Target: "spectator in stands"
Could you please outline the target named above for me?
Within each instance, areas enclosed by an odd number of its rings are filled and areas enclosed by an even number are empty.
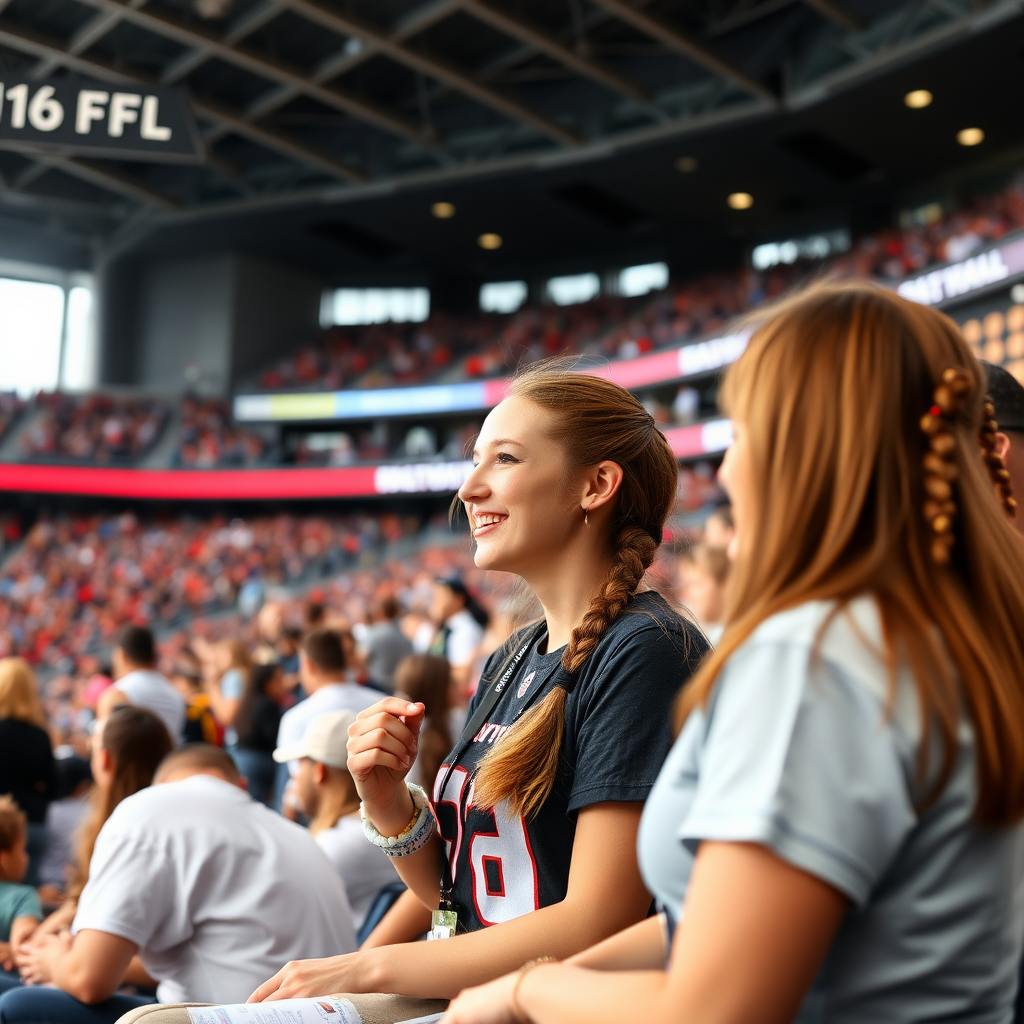
[[[389,693],[393,692],[395,687],[394,678],[396,668],[403,658],[412,653],[412,645],[402,632],[398,620],[401,610],[395,596],[387,595],[376,601],[373,608],[373,622],[367,628],[359,646],[358,655],[368,672],[370,685]]]
[[[671,743],[670,712],[677,693],[708,648],[697,628],[681,619],[655,590],[640,589],[658,550],[675,498],[678,465],[667,441],[634,396],[605,380],[543,364],[516,377],[509,396],[488,415],[476,444],[473,470],[460,490],[475,542],[475,562],[479,569],[517,574],[534,588],[544,617],[519,631],[487,664],[471,722],[434,783],[433,812],[426,794],[404,782],[414,760],[424,707],[392,696],[360,714],[350,732],[348,768],[357,785],[371,840],[395,857],[395,866],[426,907],[441,903],[448,916],[435,924],[436,934],[469,931],[444,941],[405,944],[286,967],[253,994],[256,1000],[349,991],[395,992],[427,998],[449,998],[475,979],[484,980],[542,953],[570,954],[646,917],[651,903],[634,858],[642,804]]]
[[[409,774],[410,781],[419,785],[430,785],[437,775],[444,760],[453,747],[453,732],[451,728],[450,702],[451,672],[446,659],[433,655],[411,655],[400,661],[395,674],[395,693],[411,702],[424,705],[423,718],[418,737],[416,760]]]
[[[196,657],[187,648],[178,654],[169,680],[185,702],[186,713],[181,742],[187,743],[204,742],[219,746],[222,742],[222,731],[214,712],[210,696],[203,691],[203,682]]]
[[[58,759],[55,764],[57,777],[56,798],[48,806],[46,819],[47,841],[39,872],[40,897],[50,904],[57,904],[63,900],[68,883],[68,874],[73,858],[74,837],[88,814],[89,796],[93,783],[90,761],[76,755]]]
[[[77,908],[78,899],[88,880],[90,864],[96,839],[108,818],[123,800],[151,784],[159,763],[174,748],[162,720],[146,709],[123,704],[114,706],[108,718],[98,720],[92,738],[91,773],[94,780],[87,817],[75,835],[75,854],[69,868],[65,902],[45,920],[35,938],[58,933],[70,926]],[[19,962],[31,953],[19,950]]]
[[[56,780],[51,743],[33,672],[26,662],[19,658],[2,658],[0,662],[0,794],[10,794],[27,816],[27,833],[30,862],[26,876],[28,884],[38,885],[38,871],[46,840],[45,825],[47,806],[54,796]]]
[[[0,799],[0,992],[5,991],[4,972],[10,972],[14,966],[13,950],[29,939],[43,919],[39,898],[34,887],[22,883],[28,869],[27,834],[27,816],[9,796],[4,794]]]
[[[473,598],[464,581],[458,576],[438,578],[434,587],[430,611],[431,617],[437,626],[437,633],[427,653],[445,656],[451,665],[453,682],[457,688],[464,690],[468,687],[474,659],[483,638],[487,622],[486,613]]]
[[[726,549],[701,543],[693,546],[677,560],[677,572],[679,601],[695,617],[711,644],[717,644],[724,630],[724,620],[730,564]]]
[[[359,684],[343,682],[347,666],[341,639],[337,631],[330,629],[320,629],[310,633],[303,639],[300,655],[300,678],[307,698],[283,714],[279,728],[277,746],[288,749],[301,741],[309,722],[324,712],[334,710],[348,710],[357,713],[371,706],[380,694]],[[293,776],[298,767],[295,761],[288,765]]]
[[[255,665],[248,676],[235,721],[237,741],[231,752],[242,776],[246,779],[250,796],[270,807],[273,798],[275,763],[273,758],[282,716],[281,705],[285,695],[284,674],[279,663]]]
[[[984,365],[989,395],[995,408],[995,418],[998,426],[996,454],[1002,458],[1009,473],[1018,505],[1024,501],[1024,388],[1007,370],[985,361]],[[1024,512],[1018,507],[1015,521],[1018,531],[1024,533]]]
[[[150,997],[114,995],[136,953],[148,972],[159,981],[158,1001],[241,1002],[257,980],[283,961],[355,947],[355,935],[344,887],[308,832],[251,800],[228,752],[201,743],[184,747],[164,759],[154,786],[123,801],[98,835],[88,883],[81,896],[71,935],[46,937],[27,972],[50,978],[55,989],[21,988],[0,998],[0,1020],[5,1024],[51,1020],[112,1024],[129,1009],[155,1001]]]
[[[983,459],[993,444],[982,432],[985,375],[958,331],[940,313],[879,288],[818,286],[768,312],[722,388],[723,405],[737,431],[720,473],[736,511],[737,551],[729,630],[681,701],[679,736],[647,803],[638,841],[644,877],[667,911],[576,958],[574,965],[547,965],[462,994],[445,1017],[453,1024],[516,1019],[545,1024],[702,1020],[1011,1020],[1022,945],[1020,852],[1024,835],[1024,551]]]
[[[231,748],[237,741],[234,724],[240,702],[246,687],[247,679],[253,665],[245,644],[239,638],[230,638],[216,645],[204,645],[203,652],[208,663],[206,677],[206,692],[211,703],[216,719],[225,730],[225,744]]]
[[[735,528],[731,506],[727,505],[720,505],[712,511],[705,521],[702,542],[707,546],[724,549],[727,551],[735,533]]]
[[[383,887],[399,882],[399,878],[390,860],[383,851],[366,841],[359,815],[360,800],[353,781],[346,768],[348,729],[356,721],[352,711],[330,711],[309,721],[302,740],[292,746],[275,750],[274,759],[280,763],[297,761],[296,789],[303,813],[310,818],[309,829],[342,879],[352,912],[353,924],[358,931],[374,898]]]
[[[112,652],[112,664],[115,683],[102,694],[97,705],[97,717],[106,718],[114,706],[123,703],[130,703],[150,710],[162,719],[174,743],[180,742],[185,724],[186,706],[185,701],[168,679],[156,670],[156,649],[152,632],[146,627],[130,624],[122,627],[116,636]]]

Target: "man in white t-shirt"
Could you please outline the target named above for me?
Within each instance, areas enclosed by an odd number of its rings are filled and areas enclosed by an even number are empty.
[[[168,679],[156,670],[156,652],[153,634],[145,627],[130,624],[122,627],[117,633],[112,651],[112,666],[115,683],[104,691],[97,704],[97,716],[99,720],[108,717],[111,709],[118,704],[129,703],[149,710],[163,721],[174,744],[178,745],[181,741],[186,717],[186,702]]]
[[[229,754],[218,748],[197,743],[170,754],[157,773],[156,784],[127,798],[116,808],[99,834],[70,934],[52,935],[38,945],[37,962],[28,969],[57,988],[24,988],[6,993],[0,1012],[6,1024],[52,1021],[112,1024],[125,1012],[152,999],[114,995],[136,953],[146,971],[160,982],[156,996],[160,1002],[243,1003],[255,988],[289,961],[353,952],[356,942],[349,903],[335,870],[307,831],[250,799]]]
[[[301,742],[308,723],[326,711],[347,710],[357,714],[383,698],[381,693],[356,683],[343,682],[347,664],[340,636],[335,630],[321,629],[310,632],[304,639],[300,652],[300,678],[307,697],[284,714],[281,719],[277,741],[278,748],[291,747]],[[298,769],[297,760],[290,760],[289,771],[293,777]]]
[[[477,616],[487,619],[460,577],[453,576],[436,579],[432,595],[430,613],[433,620],[441,624],[428,653],[446,657],[451,667],[453,687],[461,694],[465,691],[471,680],[472,668],[484,636],[484,628]]]
[[[363,832],[359,812],[360,800],[353,780],[346,767],[348,730],[357,718],[351,711],[332,711],[320,715],[310,722],[301,741],[289,747],[277,748],[273,756],[280,764],[298,760],[296,791],[303,812],[311,818],[309,829],[341,877],[352,909],[354,924],[358,932],[375,897],[385,886],[401,881],[390,859],[380,848],[368,842]]]

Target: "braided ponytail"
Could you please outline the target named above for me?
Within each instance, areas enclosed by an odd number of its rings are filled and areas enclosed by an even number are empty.
[[[557,685],[537,706],[527,711],[502,742],[491,749],[482,760],[475,779],[475,798],[478,805],[492,807],[506,800],[516,815],[531,818],[549,796],[554,784],[563,733],[567,690]],[[654,559],[658,547],[647,533],[636,527],[625,527],[616,537],[616,557],[607,580],[593,600],[581,623],[573,630],[562,658],[562,667],[570,674],[577,672],[597,647],[609,627],[628,603]]]
[[[593,598],[581,622],[573,630],[562,657],[562,668],[571,675],[578,673],[637,591],[661,541],[664,525],[674,502],[678,468],[671,447],[641,403],[626,390],[599,377],[566,371],[556,360],[531,367],[514,381],[510,391],[554,413],[557,420],[556,440],[563,446],[570,467],[584,468],[609,459],[624,471],[608,541],[612,558],[608,576]],[[554,785],[564,731],[567,690],[557,685],[538,705],[525,713],[505,737],[485,755],[475,776],[475,803],[492,807],[506,800],[515,814],[532,817],[549,796]]]

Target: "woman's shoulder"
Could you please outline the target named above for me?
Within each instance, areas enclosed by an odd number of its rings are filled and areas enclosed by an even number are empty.
[[[644,643],[651,639],[647,634],[654,632],[686,642],[696,642],[703,647],[707,646],[699,627],[680,613],[656,590],[639,592],[608,627],[602,642],[610,648],[619,646],[622,642],[629,641]]]

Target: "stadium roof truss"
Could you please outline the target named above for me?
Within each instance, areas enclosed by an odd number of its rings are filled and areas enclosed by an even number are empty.
[[[322,0],[0,0],[0,72],[39,79],[68,72],[113,83],[176,85],[187,90],[206,143],[206,159],[197,167],[0,151],[0,205],[91,210],[115,223],[211,209],[265,205],[327,189],[365,190],[518,166],[578,159],[636,141],[677,135],[813,101],[828,91],[933,47],[982,19],[1020,12],[1018,0]]]

